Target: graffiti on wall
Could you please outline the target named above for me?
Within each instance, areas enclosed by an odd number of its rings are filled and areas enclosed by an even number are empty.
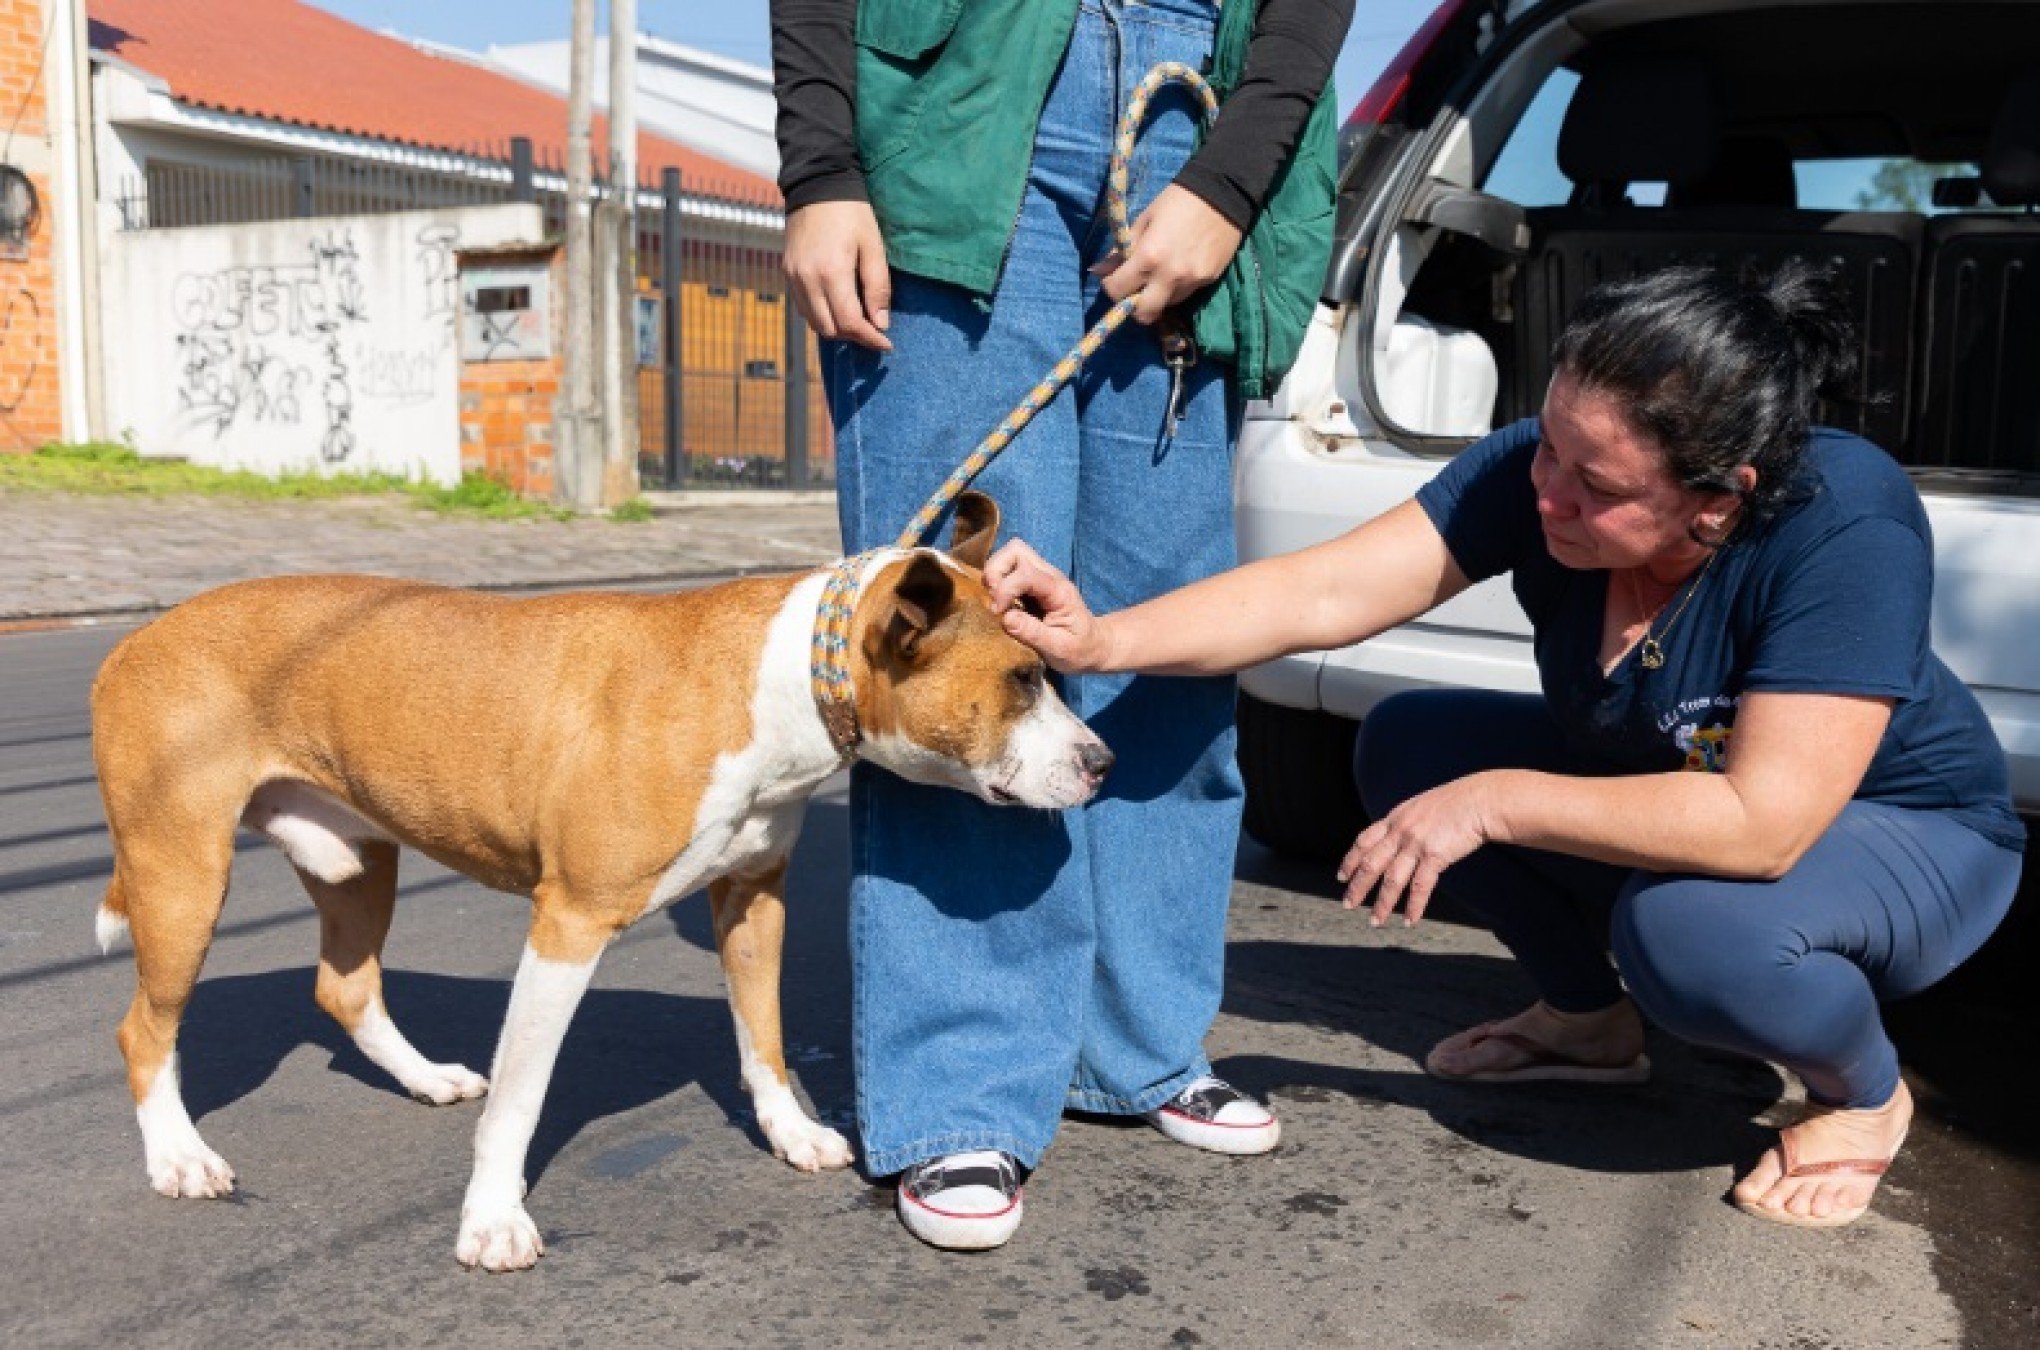
[[[456,251],[460,240],[459,226],[435,221],[420,228],[415,235],[413,258],[420,283],[418,315],[424,339],[415,345],[394,346],[363,340],[353,346],[361,396],[403,405],[422,404],[444,395],[448,353],[456,339],[459,298],[459,278]]]
[[[427,342],[414,346],[378,345],[368,338],[370,307],[360,251],[348,226],[327,230],[306,243],[306,261],[282,266],[240,266],[179,276],[171,293],[179,373],[177,396],[180,413],[222,437],[239,424],[299,424],[310,414],[324,417],[319,454],[327,464],[345,464],[355,452],[355,397],[418,405],[444,395],[445,354],[456,340],[460,293],[456,256],[460,227],[437,221],[417,230],[415,256]]]
[[[39,367],[39,351],[35,336],[41,321],[40,304],[33,292],[23,287],[8,295],[0,309],[0,368],[4,368],[6,358],[18,346],[26,352],[26,363],[17,377],[0,377],[0,415],[10,416],[19,409],[33,383]]]
[[[460,294],[460,280],[455,250],[461,237],[458,226],[445,223],[434,223],[421,228],[416,235],[417,250],[416,255],[423,279],[424,317],[428,324],[437,324],[443,329],[447,342],[452,342],[458,313]]]
[[[350,326],[366,324],[369,314],[352,230],[338,227],[307,242],[308,261],[288,266],[235,266],[211,272],[180,274],[171,295],[179,369],[177,393],[179,411],[223,436],[240,421],[298,424],[315,398],[325,418],[319,453],[327,464],[344,463],[354,452],[352,371],[343,352],[343,336]]]
[[[468,249],[528,249],[544,239],[542,216],[534,204],[509,205],[123,232],[110,241],[108,296],[111,320],[126,337],[108,353],[109,417],[131,432],[142,453],[269,473],[308,469],[398,473],[457,483],[462,463],[459,420],[460,260]]]

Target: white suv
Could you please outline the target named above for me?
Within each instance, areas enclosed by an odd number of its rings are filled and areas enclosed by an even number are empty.
[[[1755,272],[1800,255],[1836,268],[1862,335],[1859,398],[1825,408],[1822,420],[1865,434],[1913,471],[1936,531],[1935,649],[1980,697],[2010,758],[2013,793],[2023,812],[2040,805],[2040,2],[1837,0],[1762,5],[1721,0],[1454,0],[1442,5],[1356,109],[1345,130],[1338,243],[1324,298],[1297,365],[1275,398],[1248,408],[1234,483],[1243,561],[1298,549],[1344,531],[1406,499],[1451,456],[1491,429],[1536,412],[1550,374],[1549,351],[1570,309],[1593,283],[1681,262]],[[1480,585],[1419,621],[1347,650],[1285,658],[1248,672],[1242,679],[1241,747],[1250,834],[1278,850],[1320,855],[1344,849],[1361,821],[1348,770],[1353,730],[1378,698],[1414,685],[1536,688],[1528,625],[1503,579]]]

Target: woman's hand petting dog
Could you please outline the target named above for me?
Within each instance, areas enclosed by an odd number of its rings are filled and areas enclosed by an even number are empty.
[[[994,612],[1010,635],[1038,651],[1052,668],[1064,674],[1095,672],[1106,668],[1111,649],[1107,625],[1089,610],[1075,584],[1022,541],[1012,539],[986,562],[983,574]]]

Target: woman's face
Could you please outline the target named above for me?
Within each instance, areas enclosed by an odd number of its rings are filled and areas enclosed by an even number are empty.
[[[1580,570],[1650,567],[1677,569],[1703,558],[1706,550],[1692,539],[1691,528],[1718,527],[1735,500],[1731,495],[1698,493],[1682,487],[1672,476],[1662,447],[1630,425],[1613,396],[1581,386],[1569,372],[1559,371],[1550,384],[1541,414],[1542,437],[1530,470],[1548,551],[1560,564]]]

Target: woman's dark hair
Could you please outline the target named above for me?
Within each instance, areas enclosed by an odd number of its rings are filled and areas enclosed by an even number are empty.
[[[1681,266],[1595,287],[1583,299],[1553,350],[1553,366],[1584,386],[1616,398],[1634,427],[1665,448],[1672,475],[1687,488],[1707,492],[1736,491],[1734,469],[1747,464],[1756,470],[1757,483],[1737,521],[1738,531],[1761,524],[1799,491],[1799,470],[1818,396],[1839,392],[1855,374],[1855,346],[1849,313],[1830,273],[1794,260],[1756,284],[1744,284],[1710,269]]]

